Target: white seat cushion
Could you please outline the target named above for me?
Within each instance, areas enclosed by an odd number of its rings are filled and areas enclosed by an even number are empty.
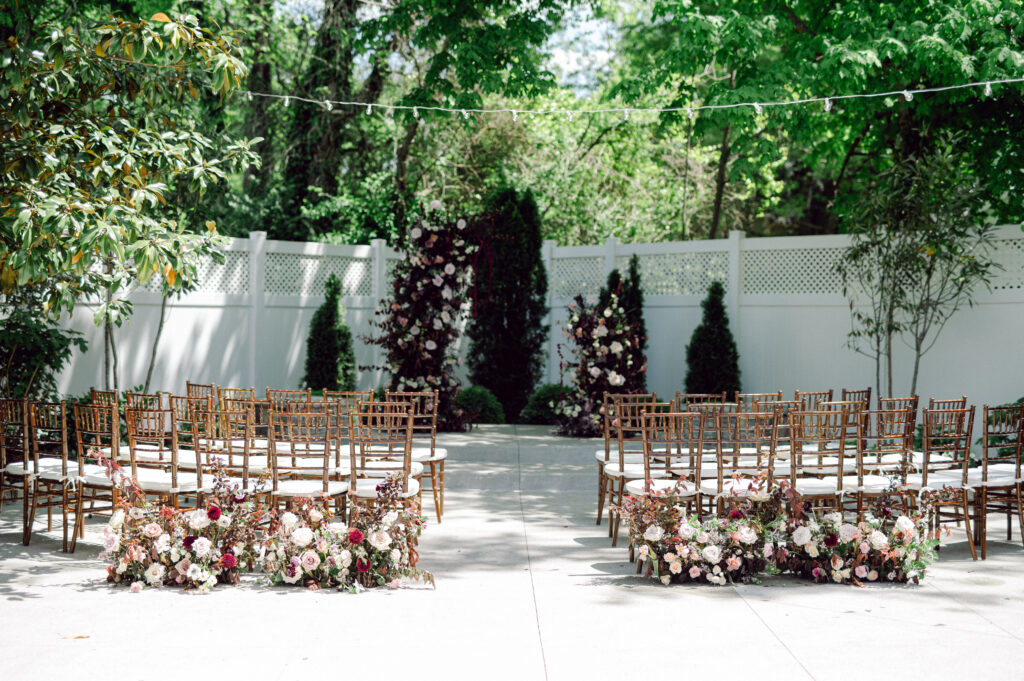
[[[357,482],[356,489],[352,491],[357,498],[370,499],[377,497],[376,485],[374,479],[364,479]],[[400,498],[409,498],[415,496],[419,493],[420,487],[419,481],[411,477],[408,481],[408,491],[400,494]]]
[[[16,462],[9,464],[3,471],[9,475],[16,476],[25,476],[36,469],[33,462]],[[41,457],[38,462],[39,463],[38,470],[41,475],[45,472],[60,471],[62,464],[61,458],[47,457]]]
[[[989,465],[988,469],[987,480],[984,480],[984,471],[982,467],[970,468],[968,471],[968,486],[974,486],[999,487],[1011,487],[1022,480],[1017,475],[1017,469],[1015,465],[1010,463],[997,463]]]
[[[797,492],[803,495],[823,495],[838,494],[836,482],[836,478],[832,476],[831,480],[828,478],[816,479],[818,478],[798,478],[795,483],[795,488]]]
[[[644,456],[641,452],[626,452],[624,456],[626,463],[638,463],[642,464]],[[595,459],[602,463],[606,462],[604,450],[598,450],[595,454]],[[611,451],[608,456],[607,462],[618,462],[618,453],[615,451]]]
[[[604,466],[604,474],[609,477],[619,478],[624,477],[628,479],[643,479],[645,475],[643,464],[633,464],[627,463],[623,469],[616,463],[609,463]],[[665,478],[668,474],[662,469],[651,470],[651,478]]]
[[[57,465],[52,468],[40,469],[39,478],[48,481],[59,482],[64,480],[77,479],[79,475],[79,466],[77,462],[73,461],[69,461],[67,465],[67,474],[63,475],[61,472],[60,460],[57,460]]]
[[[399,462],[376,461],[366,461],[363,466],[358,469],[360,475],[370,477],[385,477],[389,474],[396,474],[396,466],[400,466]],[[423,475],[424,467],[422,462],[412,461],[410,467],[410,475],[415,476]]]
[[[723,480],[721,494],[728,497],[745,497],[750,495],[757,491],[757,487],[754,481],[750,479],[739,479],[727,478]],[[710,480],[702,480],[700,489],[703,494],[712,495],[719,495],[719,490],[716,476],[716,479]]]
[[[892,482],[888,477],[877,475],[865,475],[861,486],[857,475],[843,476],[843,489],[844,493],[856,492],[860,491],[875,494],[884,492],[890,490],[893,486]],[[829,476],[822,479],[822,482],[826,482],[834,488],[837,488],[837,478],[834,476]]]
[[[447,459],[448,453],[445,448],[435,447],[432,452],[430,447],[412,447],[411,452],[411,457],[413,461],[423,462],[427,463],[441,461]]]
[[[214,486],[211,476],[205,474],[203,479],[204,485],[199,491],[205,494],[209,494],[213,492]],[[239,490],[243,489],[243,478],[230,477],[225,480],[229,489],[237,487]],[[249,477],[246,491],[250,493],[253,491],[260,479]],[[268,479],[263,488],[263,492],[270,492],[271,484]]]
[[[279,481],[277,490],[271,493],[278,496],[296,496],[305,497],[330,496],[337,496],[348,491],[349,487],[349,481],[328,481],[326,494],[323,490],[323,482],[319,480],[288,479]]]
[[[151,468],[138,468],[136,480],[143,491],[157,493],[172,493],[171,473],[163,470]],[[109,486],[110,480],[103,468],[98,465],[94,468],[87,466],[82,477],[87,484],[97,486]],[[177,485],[174,489],[176,493],[187,493],[197,491],[197,480],[194,472],[177,471]],[[131,473],[126,468],[126,473]]]
[[[927,487],[934,489],[950,488],[957,489],[963,488],[963,472],[959,469],[953,469],[951,470],[932,471],[928,473],[927,483]],[[906,485],[911,489],[921,489],[924,485],[924,478],[923,474],[917,473],[907,475]]]
[[[669,493],[673,492],[681,496],[694,496],[696,493],[696,489],[693,483],[685,480],[663,479],[651,479],[651,488],[652,492]],[[636,496],[643,496],[646,494],[645,487],[645,481],[641,479],[631,481],[626,484],[626,492],[631,495]]]

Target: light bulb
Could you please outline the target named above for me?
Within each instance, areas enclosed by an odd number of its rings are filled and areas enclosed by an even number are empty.
[[[517,121],[518,121],[518,112],[514,110],[512,112],[512,117],[514,122]]]
[[[571,122],[573,119],[574,115],[572,111],[568,111],[566,112],[567,116],[567,119]]]
[[[246,95],[248,101],[252,101],[253,97],[252,92],[247,90]]]
[[[419,119],[418,107],[413,107],[413,114],[415,119]]]
[[[829,98],[825,98],[824,103],[824,108],[825,112],[827,112],[831,111],[832,107],[832,100]]]
[[[694,109],[690,108],[687,109],[687,114],[690,120],[691,120],[695,119],[696,115],[696,113]]]
[[[992,89],[991,84],[990,82],[986,82],[984,92],[985,96],[991,96],[992,94]]]
[[[460,111],[462,112],[461,113],[464,118],[467,119],[469,118],[469,112],[468,114],[467,110],[464,109]]]
[[[630,116],[630,112],[629,109],[624,109],[623,114],[623,119],[624,121],[628,121]]]
[[[367,105],[366,112],[367,116],[372,114],[373,104],[372,103],[368,104]]]
[[[758,115],[762,113],[762,108],[760,104],[758,103],[754,103],[753,106],[754,109],[756,114],[758,114]]]
[[[902,94],[907,102],[909,102],[913,100],[913,95],[910,91],[904,90]]]
[[[325,107],[328,112],[332,111],[333,107],[332,103],[328,100],[324,100],[324,105]]]
[[[284,106],[287,107],[289,106],[290,102],[290,98],[289,96],[285,96],[284,99]]]

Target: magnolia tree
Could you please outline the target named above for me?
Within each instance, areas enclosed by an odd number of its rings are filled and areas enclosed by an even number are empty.
[[[385,352],[384,369],[389,375],[391,387],[397,391],[423,392],[437,390],[439,394],[438,425],[442,430],[462,430],[467,422],[466,414],[452,402],[461,384],[453,373],[460,360],[456,357],[456,343],[461,331],[471,276],[470,258],[477,248],[469,237],[471,230],[464,219],[450,220],[439,201],[433,201],[422,216],[412,221],[405,247],[405,257],[394,269],[392,295],[381,302],[376,323],[382,334],[367,341],[382,346]]]
[[[603,393],[640,393],[645,391],[646,358],[643,349],[647,341],[641,314],[626,307],[628,299],[623,295],[624,291],[640,290],[639,278],[634,269],[624,281],[616,270],[609,276],[609,286],[602,290],[595,303],[589,303],[580,295],[569,308],[569,318],[564,328],[565,335],[572,343],[576,362],[563,362],[561,367],[572,367],[575,391],[557,405],[558,429],[563,435],[592,436],[600,433]]]

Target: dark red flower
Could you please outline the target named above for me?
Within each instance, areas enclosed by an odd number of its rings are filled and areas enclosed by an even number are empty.
[[[193,545],[197,538],[196,536],[186,536],[183,541],[183,545],[187,550],[191,550]]]
[[[370,563],[365,559],[361,558],[357,560],[356,566],[358,571],[364,573],[370,570]]]
[[[348,539],[351,544],[358,544],[362,542],[364,538],[363,532],[357,529],[352,529],[349,535]]]
[[[835,547],[838,543],[838,535],[831,532],[825,535],[824,544],[828,547]]]
[[[208,510],[207,513],[208,518],[212,521],[217,521],[221,516],[221,511],[219,507],[214,505],[211,505]]]
[[[745,516],[739,509],[734,509],[729,512],[729,518],[735,520],[741,519]]]
[[[225,553],[221,558],[221,562],[222,566],[226,569],[230,569],[236,566],[237,560],[233,554],[229,553]]]

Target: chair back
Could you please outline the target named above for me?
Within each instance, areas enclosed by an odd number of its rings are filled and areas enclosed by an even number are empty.
[[[735,476],[765,481],[766,489],[770,489],[774,476],[774,468],[777,445],[779,417],[775,411],[767,412],[718,412],[715,416],[717,478],[719,493],[723,490],[725,481]]]
[[[126,408],[125,413],[127,429],[129,453],[133,477],[137,475],[139,467],[165,468],[169,466],[171,477],[171,488],[177,488],[178,448],[178,433],[177,422],[171,409],[155,408]],[[138,455],[144,451],[148,455],[143,458]]]
[[[126,391],[125,395],[126,399],[126,408],[133,409],[165,409],[170,407],[164,393],[138,393],[130,391]]]
[[[790,454],[790,473],[793,486],[799,477],[834,476],[838,478],[836,490],[842,492],[846,458],[855,457],[860,440],[860,422],[857,413],[843,410],[829,411],[799,411],[790,413],[789,420],[791,445]]]
[[[75,428],[75,438],[78,461],[84,461],[89,451],[94,448],[110,450],[110,459],[116,462],[119,458],[120,425],[117,406],[112,404],[92,403],[94,404],[75,404],[73,409]]]
[[[611,393],[606,391],[603,395],[603,401],[601,413],[602,433],[604,440],[604,462],[610,461],[612,452],[618,450],[618,428],[615,419],[615,403],[620,402],[631,402],[652,404],[658,402],[657,393]],[[642,443],[637,447],[637,451],[642,451]]]
[[[214,457],[219,459],[228,470],[240,473],[242,489],[248,491],[250,445],[254,437],[252,410],[244,409],[198,409],[193,420],[192,440],[201,465],[197,468],[198,484],[202,486],[202,470],[213,464]]]
[[[1014,467],[1016,481],[1021,479],[1021,457],[1024,444],[1024,404],[993,406],[984,405],[983,410],[984,433],[982,438],[983,460],[983,481],[988,481],[989,465],[1008,464]]]
[[[720,393],[692,393],[676,392],[675,397],[675,403],[676,407],[681,413],[688,411],[691,406],[696,404],[715,403],[724,403],[727,399],[727,390]]]
[[[739,412],[746,413],[758,411],[754,403],[761,403],[768,404],[774,402],[782,401],[782,390],[769,393],[741,393],[737,391],[733,402],[737,403]]]
[[[668,404],[658,403],[642,414],[642,434],[645,492],[650,493],[651,488],[652,472],[659,473],[664,477],[671,478],[686,477],[699,486],[703,445],[702,438],[701,415],[697,413],[672,412]]]
[[[38,473],[40,456],[59,457],[61,461],[61,476],[68,476],[68,435],[66,405],[64,400],[56,403],[48,402],[32,402],[30,406],[30,428],[31,450],[34,471]]]
[[[849,389],[843,388],[841,391],[840,401],[855,401],[863,403],[863,410],[871,409],[871,403],[872,387],[862,389]]]
[[[9,463],[26,462],[30,461],[29,410],[27,399],[4,398],[0,400],[0,476]]]
[[[737,413],[738,407],[737,403],[723,402],[694,402],[685,407],[684,411],[700,413],[702,418],[703,435],[702,439],[705,450],[713,452],[716,446],[718,421],[717,416],[722,413]]]
[[[287,411],[287,403],[291,401],[301,401],[308,402],[312,400],[311,389],[302,389],[298,390],[288,389],[273,389],[267,386],[266,391],[266,399],[270,402],[271,410],[283,411]]]
[[[358,402],[370,402],[374,401],[374,393],[372,390],[360,391],[342,391],[322,390],[322,399],[340,403],[342,408],[342,413],[346,414],[355,410]]]
[[[237,388],[216,386],[217,400],[217,407],[222,409],[225,408],[225,400],[243,400],[254,401],[256,398],[254,388]]]
[[[117,406],[119,403],[119,394],[117,390],[99,390],[91,386],[90,391],[90,400],[93,404],[108,405],[112,405]]]
[[[820,401],[818,404],[818,410],[827,411],[842,410],[852,412],[858,412],[863,411],[869,407],[869,403],[862,400],[834,400],[830,401]]]
[[[965,409],[967,406],[967,399],[965,395],[958,398],[942,399],[930,398],[928,409],[931,410],[942,410]]]
[[[858,476],[861,486],[865,474],[877,474],[902,478],[910,463],[914,436],[915,412],[907,407],[902,409],[874,410],[861,411],[858,416],[861,424],[860,443],[858,450]]]
[[[407,403],[411,408],[411,414],[413,419],[412,436],[413,444],[421,443],[425,446],[429,445],[431,454],[433,454],[436,447],[436,434],[439,403],[439,391],[407,392],[392,391],[388,390],[384,392],[386,401],[394,403]]]
[[[271,408],[268,432],[269,454],[273,476],[273,489],[277,491],[281,480],[291,478],[316,479],[322,481],[322,492],[328,492],[328,463],[330,459],[330,436],[329,417],[326,412],[281,411]]]
[[[610,427],[613,433],[618,465],[623,469],[627,463],[627,455],[644,453],[643,439],[644,414],[652,412],[669,412],[673,411],[671,404],[651,401],[648,395],[624,395],[614,397],[610,409]]]
[[[923,452],[922,485],[927,487],[929,473],[939,469],[949,469],[962,471],[962,482],[966,487],[970,454],[971,440],[975,410],[972,405],[965,409],[924,409],[922,415],[922,440]]]
[[[216,408],[218,399],[217,390],[217,386],[213,383],[203,384],[186,381],[186,396],[191,397],[204,397],[209,399],[211,408]]]
[[[818,402],[831,401],[833,398],[833,389],[823,391],[806,391],[794,390],[794,401],[800,402],[800,411],[813,411],[818,410]]]
[[[403,492],[408,492],[411,472],[411,455],[414,425],[413,407],[409,403],[391,402],[360,403],[357,410],[350,414],[351,442],[350,450],[351,462],[351,473],[350,490],[357,490],[360,479],[364,484],[373,484],[389,475],[397,477],[401,482]]]

